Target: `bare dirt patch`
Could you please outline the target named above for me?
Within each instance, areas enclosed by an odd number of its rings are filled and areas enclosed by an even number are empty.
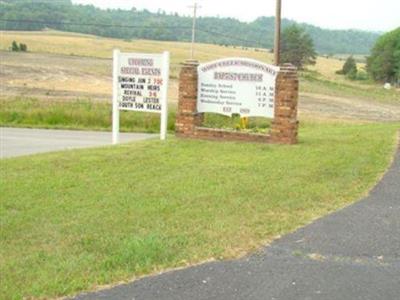
[[[0,93],[3,98],[15,97],[17,96],[38,98],[48,100],[63,101],[74,100],[83,98],[95,101],[111,101],[112,85],[112,63],[111,59],[96,58],[35,53],[22,53],[0,52],[0,78],[1,84],[0,89]],[[171,101],[177,101],[177,84],[176,80],[171,80],[170,89],[170,97]]]
[[[94,101],[111,101],[111,85],[112,63],[111,59],[73,56],[42,53],[16,53],[0,51],[0,93],[2,98],[21,97],[29,97],[54,101],[67,101],[79,99],[90,99]],[[400,104],[389,104],[350,98],[336,97],[305,93],[300,98],[300,115],[322,118],[374,121],[400,121]],[[178,82],[175,78],[170,81],[169,98],[171,103],[176,103],[178,98]]]
[[[318,116],[323,118],[334,119],[362,120],[365,121],[385,121],[389,122],[396,121],[400,121],[400,104],[391,104],[369,101],[352,98],[335,97],[324,95],[303,93],[300,97],[300,114],[305,115]]]

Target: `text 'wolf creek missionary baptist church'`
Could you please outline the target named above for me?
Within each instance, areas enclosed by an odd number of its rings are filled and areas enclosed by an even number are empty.
[[[198,112],[213,112],[225,115],[239,114],[244,117],[253,116],[274,118],[274,106],[276,78],[279,68],[274,66],[267,65],[254,60],[238,58],[236,59],[225,59],[202,65],[198,67],[199,79],[199,91]]]

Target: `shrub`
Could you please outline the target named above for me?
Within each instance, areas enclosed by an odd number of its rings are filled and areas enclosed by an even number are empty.
[[[349,57],[348,57],[341,70],[340,70],[335,73],[342,75],[348,75],[348,77],[354,77],[354,80],[357,74],[357,65],[355,60],[352,55]]]
[[[14,52],[16,52],[20,51],[20,49],[16,41],[13,41],[11,46],[11,50]]]
[[[369,78],[368,73],[365,71],[361,70],[357,72],[356,80],[363,81],[368,80]]]
[[[351,80],[356,80],[357,78],[357,68],[353,68],[346,74],[346,78],[347,78]]]
[[[28,48],[26,44],[22,44],[22,42],[19,47],[20,51],[23,52],[27,52]]]

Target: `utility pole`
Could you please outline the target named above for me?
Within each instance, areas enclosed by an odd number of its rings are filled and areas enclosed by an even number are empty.
[[[196,34],[196,27],[197,11],[200,7],[201,8],[197,3],[196,1],[193,6],[190,6],[190,8],[193,8],[193,19],[192,32],[192,36],[191,53],[191,59],[194,59],[194,49]]]
[[[275,65],[279,66],[280,62],[280,51],[281,31],[281,0],[276,0],[276,7],[275,26],[275,33],[274,52],[274,61]]]

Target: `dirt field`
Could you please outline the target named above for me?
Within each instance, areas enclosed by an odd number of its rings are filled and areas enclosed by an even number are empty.
[[[1,80],[0,93],[2,98],[20,96],[30,97],[49,100],[60,101],[83,99],[90,99],[96,101],[111,101],[112,83],[112,63],[111,59],[107,59],[35,53],[16,53],[0,51],[0,82]],[[171,80],[170,87],[170,97],[171,101],[177,101],[177,80]]]
[[[300,116],[307,117],[329,119],[357,120],[368,121],[381,121],[385,122],[400,121],[400,104],[388,104],[351,98],[336,97],[318,94],[304,93],[300,93]]]
[[[69,101],[79,99],[91,99],[95,101],[111,101],[111,60],[108,59],[36,53],[16,53],[0,51],[0,90],[1,98],[5,99],[19,96],[36,98],[54,101]],[[300,116],[335,119],[347,119],[371,121],[400,121],[400,105],[369,101],[352,98],[335,97],[310,93],[301,93]],[[176,103],[178,94],[178,83],[176,79],[171,79],[169,98],[171,103]]]

